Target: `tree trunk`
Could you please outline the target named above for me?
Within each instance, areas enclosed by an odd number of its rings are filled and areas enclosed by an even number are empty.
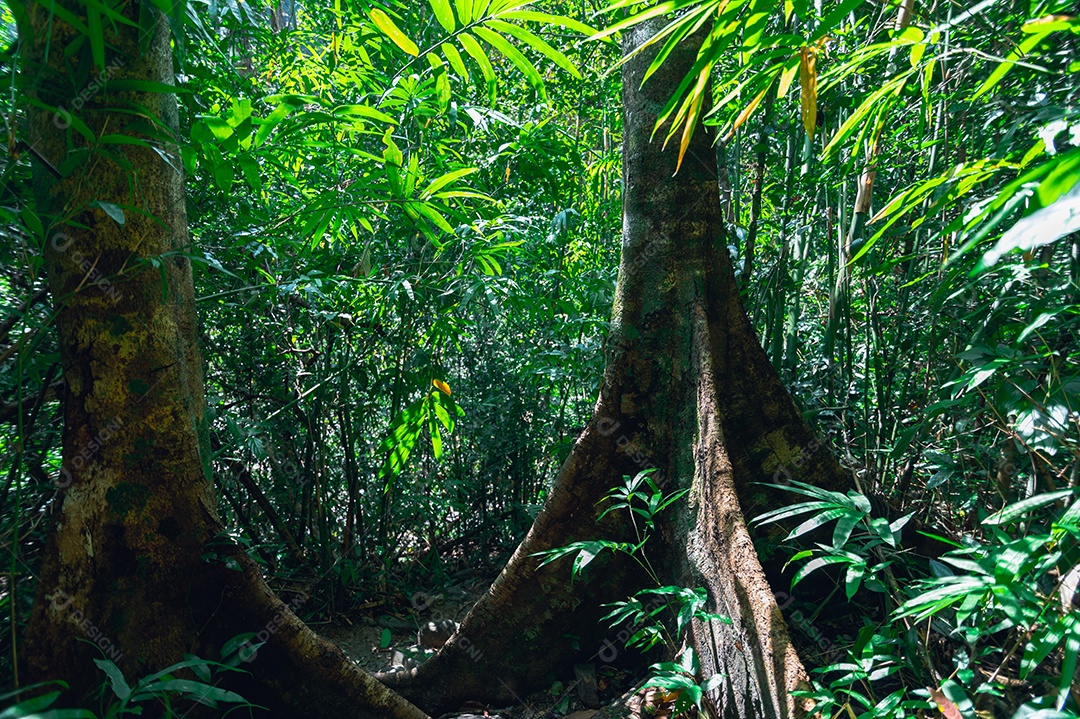
[[[24,78],[38,103],[28,112],[29,140],[37,159],[34,171],[39,213],[49,229],[46,258],[67,389],[60,482],[63,491],[38,579],[37,596],[21,649],[25,681],[67,679],[76,698],[103,682],[90,660],[106,653],[132,680],[183,659],[185,651],[213,659],[227,639],[242,632],[265,632],[265,644],[248,666],[256,682],[251,700],[292,707],[300,716],[424,717],[423,713],[358,669],[337,648],[318,637],[269,591],[253,562],[232,543],[223,541],[210,481],[201,359],[196,340],[196,322],[182,181],[175,144],[141,118],[147,117],[176,133],[177,111],[173,94],[144,91],[149,83],[173,84],[168,20],[152,4],[127,1],[110,6],[143,28],[115,24],[100,37],[84,38],[47,5],[30,2],[17,19],[24,49]],[[78,79],[78,67],[89,68],[96,47],[104,52],[105,71],[87,83]],[[67,4],[92,33],[103,24],[87,17],[87,4]]]
[[[412,675],[382,678],[432,714],[451,708],[466,699],[508,700],[571,674],[572,664],[590,656],[607,661],[621,648],[597,624],[604,603],[624,599],[647,585],[629,561],[606,555],[598,558],[571,584],[568,564],[560,562],[537,571],[537,552],[588,539],[626,539],[630,529],[612,512],[599,523],[597,502],[625,476],[653,467],[667,491],[683,487],[692,490],[662,537],[666,581],[707,588],[715,611],[733,618],[733,626],[715,622],[695,626],[693,639],[706,677],[718,671],[726,677],[714,700],[724,718],[755,719],[799,716],[805,709],[790,693],[807,679],[743,519],[784,503],[787,497],[754,483],[798,479],[834,489],[846,483],[842,469],[811,432],[765,356],[741,305],[726,246],[711,133],[698,126],[679,173],[675,175],[676,153],[649,141],[658,111],[694,61],[702,33],[684,42],[642,89],[638,89],[652,56],[644,52],[623,67],[624,141],[624,214],[622,255],[605,376],[595,413],[560,472],[549,498],[527,536],[488,593],[475,606],[446,646]],[[654,22],[625,33],[624,50],[635,48],[659,27]]]

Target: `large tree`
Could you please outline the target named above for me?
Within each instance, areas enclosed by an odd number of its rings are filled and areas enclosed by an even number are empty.
[[[256,565],[231,542],[217,540],[223,531],[212,492],[201,357],[197,344],[195,308],[181,165],[175,139],[177,119],[168,19],[150,2],[126,0],[112,6],[126,21],[102,26],[98,7],[73,1],[54,13],[51,3],[28,2],[17,17],[24,58],[23,76],[35,101],[28,117],[39,212],[49,227],[46,260],[66,386],[61,483],[65,488],[38,579],[37,596],[21,652],[28,680],[66,679],[78,695],[100,684],[90,660],[101,655],[89,640],[118,649],[121,668],[132,678],[169,666],[191,652],[213,658],[230,636],[260,631],[267,642],[247,666],[255,669],[256,700],[300,707],[311,716],[424,717],[423,713],[361,671],[336,647],[317,637],[266,585]],[[99,76],[91,82],[81,71],[92,58]]]
[[[687,501],[659,539],[665,582],[708,589],[713,611],[733,619],[732,625],[717,621],[695,624],[692,639],[706,677],[720,672],[725,678],[714,699],[724,717],[747,719],[797,716],[803,708],[790,692],[806,684],[806,676],[754,546],[745,517],[779,505],[783,497],[756,484],[793,478],[833,489],[846,483],[843,470],[810,430],[767,359],[740,302],[723,223],[712,131],[699,124],[676,173],[678,152],[653,138],[657,116],[698,55],[704,32],[686,39],[643,85],[653,54],[641,51],[623,66],[623,225],[622,254],[604,379],[594,415],[573,449],[533,527],[491,589],[471,611],[452,640],[410,678],[385,677],[420,706],[437,713],[467,698],[507,699],[545,684],[579,658],[602,649],[601,603],[622,599],[647,585],[632,563],[615,557],[595,560],[573,584],[567,566],[538,568],[539,553],[583,539],[625,540],[631,533],[625,518],[612,512],[599,522],[603,496],[625,476],[655,467],[667,490],[690,489]],[[638,49],[661,25],[646,22],[623,35],[624,53]]]
[[[133,675],[166,666],[190,651],[211,655],[232,634],[266,629],[267,642],[252,663],[254,699],[284,705],[301,715],[420,717],[423,713],[358,669],[338,649],[320,639],[269,591],[253,563],[232,544],[214,541],[222,529],[209,483],[203,393],[180,165],[167,134],[176,130],[175,100],[156,83],[173,83],[167,24],[151,5],[128,0],[116,8],[135,25],[116,24],[92,54],[111,74],[98,93],[86,98],[63,51],[81,34],[70,22],[87,22],[87,5],[62,17],[32,2],[20,18],[28,78],[38,103],[30,114],[30,139],[41,160],[35,170],[40,208],[55,232],[46,254],[67,386],[63,455],[67,488],[56,518],[23,651],[31,677],[74,679],[79,691],[95,683],[85,669],[93,653],[70,620],[75,610],[123,652],[122,667]],[[644,580],[628,561],[600,560],[575,584],[556,567],[538,571],[536,553],[580,539],[629,536],[616,514],[599,523],[597,501],[623,477],[654,466],[669,489],[690,488],[689,499],[661,536],[665,581],[707,588],[715,610],[734,620],[696,625],[693,641],[707,673],[726,676],[716,703],[728,717],[786,717],[799,713],[791,693],[806,677],[753,546],[743,515],[774,505],[777,499],[754,484],[782,473],[832,487],[842,481],[838,465],[819,445],[765,358],[739,300],[725,239],[710,132],[698,126],[678,174],[675,154],[650,138],[657,113],[698,52],[700,35],[685,42],[642,88],[650,54],[641,53],[624,66],[624,233],[607,368],[595,414],[561,471],[549,501],[505,570],[445,648],[413,676],[394,680],[406,697],[433,714],[470,698],[500,699],[542,685],[579,659],[601,645],[600,604],[634,593]],[[70,105],[81,97],[80,132],[64,131],[69,120],[47,109]],[[655,27],[645,24],[625,34],[626,51],[638,46]]]

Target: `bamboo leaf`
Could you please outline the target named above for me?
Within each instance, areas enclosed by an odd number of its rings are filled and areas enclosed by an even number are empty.
[[[632,27],[650,19],[675,12],[689,5],[696,4],[697,0],[669,0],[641,12],[630,16],[593,35],[590,39],[595,40],[605,39],[627,28]]]
[[[783,99],[786,95],[797,73],[799,73],[801,63],[799,55],[791,59],[785,66],[781,76],[777,95],[778,99]]]
[[[100,73],[104,74],[106,69],[104,49],[105,49],[105,44],[101,13],[96,7],[88,6],[86,13],[89,38],[91,46],[91,51],[94,63]]]
[[[429,184],[427,188],[421,193],[421,197],[427,198],[433,196],[448,184],[478,171],[477,167],[469,167],[446,173]]]
[[[805,46],[800,49],[799,71],[801,92],[801,111],[803,125],[808,137],[813,140],[816,128],[817,108],[817,71],[816,67],[817,53],[817,48],[813,46]]]
[[[647,81],[655,71],[659,69],[670,54],[686,36],[697,30],[712,14],[712,7],[706,3],[703,7],[692,11],[686,16],[678,18],[647,41],[639,50],[667,37],[666,42],[653,59],[642,80]]]
[[[473,17],[471,11],[471,0],[455,0],[455,3],[459,19],[463,26],[472,23]]]
[[[690,99],[690,107],[685,120],[683,134],[680,144],[676,173],[679,171],[693,133],[696,128],[705,94],[709,90],[708,83],[710,72],[704,69],[699,76],[699,82]]]
[[[1030,53],[1049,33],[1042,31],[1024,38],[1009,54],[1004,61],[999,64],[979,89],[972,95],[971,100],[976,99],[993,89],[1015,65],[1016,61]]]
[[[811,560],[798,571],[792,580],[791,586],[793,588],[807,576],[818,569],[834,564],[851,563],[850,559],[844,556],[830,555]]]
[[[448,0],[428,0],[437,19],[447,33],[454,33],[456,26],[453,10]]]
[[[791,540],[815,529],[829,522],[851,514],[851,510],[841,507],[826,510],[806,520],[790,532],[785,539],[785,541]]]
[[[573,76],[580,79],[581,75],[577,67],[562,53],[552,47],[542,39],[526,29],[498,19],[492,19],[485,22],[487,26],[512,36],[525,43],[550,59]]]
[[[979,270],[988,268],[997,263],[1001,256],[1015,249],[1029,251],[1053,242],[1074,232],[1080,230],[1080,181],[1070,191],[1048,206],[1040,209],[1016,222],[981,259]]]
[[[729,131],[725,139],[730,139],[739,127],[746,122],[753,113],[764,98],[769,90],[769,86],[766,86],[743,110],[736,119],[732,127]]]
[[[564,16],[555,15],[529,10],[513,10],[499,13],[498,17],[505,20],[516,20],[537,22],[547,25],[552,25],[564,27],[590,37],[588,39],[596,39],[597,30],[586,24]]]
[[[881,112],[879,101],[890,92],[895,92],[900,83],[905,82],[908,72],[891,80],[870,94],[848,118],[830,140],[822,152],[823,159],[828,159],[837,146],[851,136],[863,120],[872,113]]]
[[[409,55],[415,56],[419,56],[419,49],[416,44],[403,33],[383,10],[376,8],[370,11],[369,16],[372,21],[392,42]]]
[[[526,77],[541,99],[546,99],[546,92],[543,81],[538,71],[529,59],[503,37],[487,27],[479,26],[474,28],[474,32],[511,61]]]
[[[1034,510],[1073,495],[1076,490],[1066,489],[1034,496],[1012,504],[986,518],[982,523],[990,525],[1001,525],[1014,521]]]
[[[814,43],[828,34],[834,31],[847,17],[851,12],[863,4],[864,0],[843,0],[840,4],[823,17],[820,23],[813,34],[809,39],[809,43]]]
[[[496,98],[496,79],[494,71],[490,61],[478,42],[468,33],[463,32],[459,36],[459,41],[465,50],[477,63],[480,68],[486,83],[490,101],[494,105]]]
[[[460,77],[468,83],[470,77],[462,58],[456,47],[448,43],[444,43],[440,46],[451,66]]]

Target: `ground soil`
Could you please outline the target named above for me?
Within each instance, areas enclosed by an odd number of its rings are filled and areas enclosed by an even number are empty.
[[[385,670],[391,664],[395,650],[408,652],[417,642],[416,633],[421,624],[441,619],[450,619],[459,622],[491,584],[492,577],[473,571],[466,571],[451,576],[448,583],[429,592],[419,591],[408,597],[398,596],[389,601],[362,602],[348,612],[336,615],[332,621],[312,624],[312,628],[336,644],[361,667],[370,672]],[[599,696],[604,706],[597,708],[586,707],[580,696],[577,681],[572,677],[545,690],[522,698],[514,705],[501,707],[467,704],[439,719],[603,719],[650,717],[671,717],[670,712],[641,713],[641,696],[635,699],[633,691],[635,678],[611,667],[599,666],[597,670]]]

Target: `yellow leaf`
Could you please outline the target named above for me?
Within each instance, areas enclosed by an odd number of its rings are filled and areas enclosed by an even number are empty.
[[[802,120],[808,136],[813,139],[816,128],[817,108],[816,63],[818,48],[806,46],[800,49],[800,73]]]
[[[752,100],[736,119],[731,129],[725,139],[726,140],[730,139],[738,128],[747,120],[756,109],[771,87],[771,83]]]
[[[778,89],[777,97],[782,99],[786,96],[789,89],[799,68],[799,63],[792,63],[789,67],[785,67],[781,75],[780,83]]]
[[[385,12],[379,9],[372,9],[369,15],[373,23],[393,42],[401,49],[412,56],[418,56],[419,52],[417,45],[402,32]]]
[[[707,81],[711,73],[711,67],[707,66],[699,75],[697,87],[686,117],[684,129],[680,144],[679,154],[677,162],[676,173],[679,171],[691,138],[696,126],[703,101],[707,88]]]
[[[441,380],[437,379],[433,379],[432,382],[433,386],[448,396],[452,395],[451,394],[451,389],[447,383]]]

